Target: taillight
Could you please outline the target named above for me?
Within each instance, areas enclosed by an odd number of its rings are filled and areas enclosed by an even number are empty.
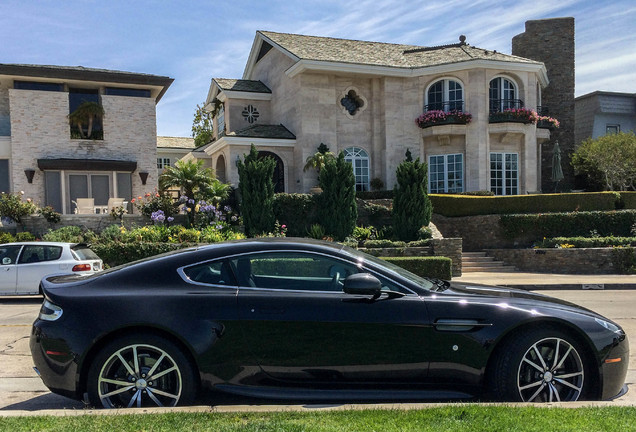
[[[72,269],[73,272],[87,271],[91,271],[92,268],[90,264],[76,264]]]

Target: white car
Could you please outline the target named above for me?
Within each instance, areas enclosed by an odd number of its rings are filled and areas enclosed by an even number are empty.
[[[88,275],[95,273],[103,269],[103,262],[86,244],[54,242],[23,242],[0,244],[0,295],[18,295],[39,294],[39,285],[42,278],[51,275],[75,274]]]

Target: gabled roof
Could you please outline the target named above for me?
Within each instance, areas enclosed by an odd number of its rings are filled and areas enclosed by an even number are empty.
[[[258,80],[224,79],[226,78],[213,78],[213,80],[222,91],[254,92],[255,93],[271,93],[271,91],[265,84]]]
[[[426,73],[422,69],[451,67],[466,63],[474,67],[476,63],[508,68],[512,70],[519,69],[539,71],[544,85],[548,82],[545,67],[542,62],[472,46],[465,43],[465,38],[461,36],[460,43],[432,47],[376,42],[291,34],[266,31],[257,31],[243,78],[249,79],[253,67],[270,47],[275,47],[292,59],[296,63],[286,73],[292,76],[305,70],[342,71],[374,74],[376,75],[411,76]]]
[[[253,125],[246,128],[228,133],[226,136],[231,137],[262,138],[275,139],[296,139],[296,136],[283,125],[260,125]]]
[[[158,102],[174,80],[170,77],[105,69],[89,68],[81,66],[65,66],[43,65],[17,64],[0,64],[0,75],[4,75],[18,77],[42,78],[69,81],[88,81],[125,85],[151,86],[160,88],[155,99]]]
[[[351,63],[402,68],[417,68],[477,59],[540,64],[540,62],[524,58],[475,47],[462,43],[432,47],[364,41],[280,33],[265,31],[258,31],[264,36],[299,59],[322,61]]]

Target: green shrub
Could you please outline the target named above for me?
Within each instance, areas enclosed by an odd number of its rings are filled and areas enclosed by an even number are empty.
[[[391,199],[392,201],[394,195],[392,190],[383,190],[379,191],[360,191],[356,192],[356,197],[364,200],[383,199]]]
[[[621,200],[624,209],[636,209],[636,192],[620,192]]]
[[[323,191],[316,198],[318,209],[319,222],[324,228],[327,234],[340,241],[351,235],[356,225],[357,215],[357,210],[355,184],[355,178],[352,165],[345,160],[343,151],[334,159],[327,160],[324,167],[319,172],[319,184]]]
[[[100,238],[106,241],[116,241],[121,239],[122,235],[122,226],[115,224],[113,224],[102,230],[100,234]]]
[[[280,193],[274,195],[273,209],[276,220],[281,224],[286,225],[288,230],[288,236],[293,237],[304,237],[312,224],[317,223],[317,210],[313,195],[307,194],[292,194]]]
[[[23,192],[16,194],[2,192],[0,195],[0,217],[8,218],[21,224],[23,217],[36,213],[37,208],[29,199],[22,201]]]
[[[307,236],[314,239],[321,239],[325,238],[326,234],[324,228],[319,224],[314,224],[310,226],[310,227],[307,231]]]
[[[53,230],[49,229],[47,233],[42,236],[42,239],[46,241],[57,242],[64,242],[79,243],[84,242],[84,235],[83,231],[80,227],[76,226],[66,226]]]
[[[17,242],[26,242],[35,241],[36,239],[35,235],[27,231],[23,232],[16,233],[15,238]]]
[[[615,248],[612,252],[612,256],[614,268],[621,274],[636,274],[636,254],[634,248]]]
[[[55,211],[55,209],[51,206],[46,206],[39,209],[38,212],[40,214],[49,222],[52,223],[56,223],[60,222],[61,218],[61,214]]]
[[[431,228],[427,226],[423,226],[418,230],[417,235],[418,240],[424,240],[431,239],[433,235],[432,232]]]
[[[0,244],[9,243],[15,242],[15,237],[8,232],[0,231]]]
[[[366,248],[402,248],[406,247],[406,242],[400,241],[394,241],[383,239],[385,240],[368,240],[364,242],[363,246]]]
[[[409,241],[418,239],[418,231],[422,226],[426,226],[430,223],[432,209],[430,201],[427,194],[427,165],[416,159],[415,161],[405,160],[398,166],[396,174],[397,178],[397,183],[394,189],[393,208],[393,225],[395,234],[400,240]]]
[[[535,213],[581,211],[616,210],[620,204],[620,194],[616,192],[597,192],[593,193],[543,194],[533,195],[493,196],[441,195],[435,194],[430,195],[435,213],[449,217],[471,216],[475,215],[502,214]]]
[[[636,237],[616,237],[613,236],[609,237],[564,237],[546,238],[539,242],[536,246],[543,248],[549,248],[560,247],[563,245],[570,245],[576,248],[588,248],[611,247],[636,245]]]
[[[247,236],[252,237],[264,233],[272,231],[276,220],[273,209],[274,195],[274,185],[272,179],[276,163],[274,159],[270,157],[260,158],[255,147],[252,143],[250,153],[244,157],[244,161],[238,160],[237,164],[239,176],[239,189],[241,197],[241,212]]]
[[[424,240],[420,240],[412,241],[407,243],[407,247],[425,247],[430,245],[431,243],[430,239],[422,239]]]
[[[561,213],[538,214],[520,214],[504,215],[500,216],[500,223],[507,238],[515,238],[519,236],[527,236],[536,239],[555,237],[585,237],[594,232],[603,237],[614,236],[622,236],[626,237],[631,235],[631,227],[636,221],[636,210],[623,210],[619,211],[600,211]]]
[[[391,209],[382,205],[371,203],[365,203],[362,209],[362,213],[367,213],[368,222],[372,225],[380,227],[392,224],[392,216]]]
[[[148,257],[167,252],[191,246],[189,244],[179,243],[142,243],[144,242],[124,243],[116,241],[114,242],[102,242],[97,244],[93,244],[91,248],[103,261],[107,265],[111,267],[127,263]]]
[[[452,276],[452,259],[445,257],[440,257],[436,256],[434,257],[382,257],[382,259],[397,265],[411,272],[420,276],[440,279],[445,280],[450,280]]]

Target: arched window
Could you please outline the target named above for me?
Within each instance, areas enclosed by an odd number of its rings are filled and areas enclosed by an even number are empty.
[[[345,161],[346,161],[352,164],[356,183],[356,191],[369,191],[369,158],[368,154],[363,148],[351,147],[344,150]]]
[[[518,97],[516,85],[513,81],[504,77],[496,77],[490,81],[489,91],[490,107],[490,112],[492,113],[501,112],[508,109],[517,109],[523,107],[523,102]]]
[[[457,81],[449,79],[444,79],[436,82],[430,86],[427,92],[427,104],[425,107],[425,111],[439,110],[448,112],[451,111],[463,111],[463,107],[464,103],[463,98],[463,89],[461,84]]]

